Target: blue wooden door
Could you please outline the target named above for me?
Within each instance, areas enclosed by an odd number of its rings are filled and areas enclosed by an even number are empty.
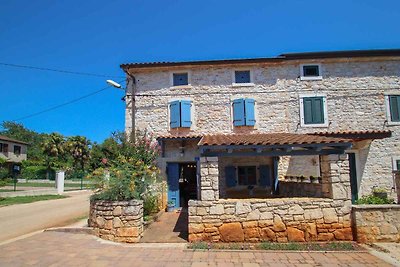
[[[167,163],[167,174],[168,194],[168,202],[172,201],[175,205],[174,204],[175,208],[181,207],[180,206],[180,202],[179,181],[179,163]]]

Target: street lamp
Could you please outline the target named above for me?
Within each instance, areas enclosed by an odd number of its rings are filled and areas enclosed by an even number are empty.
[[[116,88],[122,89],[122,86],[118,83],[112,80],[106,80],[107,83],[112,86]]]
[[[132,113],[131,117],[132,123],[131,138],[131,142],[135,142],[135,97],[133,91],[134,93],[134,88],[132,90],[131,106],[132,104],[131,110],[132,108]],[[116,88],[121,89],[125,91],[125,95],[123,99],[124,101],[125,99],[125,97],[128,96],[128,88],[123,88],[122,85],[112,80],[106,80],[107,84],[108,84]],[[133,87],[135,84],[135,82],[134,77],[128,74],[132,79],[133,81]]]

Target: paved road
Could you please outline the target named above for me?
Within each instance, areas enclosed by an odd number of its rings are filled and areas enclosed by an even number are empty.
[[[0,243],[13,238],[50,227],[61,226],[67,223],[71,223],[71,220],[89,213],[89,191],[82,191],[80,192],[65,194],[70,196],[69,198],[36,202],[27,204],[22,204],[0,207]]]
[[[299,252],[227,251],[198,251],[186,250],[181,247],[167,247],[163,244],[150,244],[126,245],[103,241],[91,235],[78,233],[52,232],[44,232],[4,245],[0,246],[0,266],[63,266],[94,266],[98,267],[105,266],[131,266],[149,267],[153,266],[178,267],[208,267],[213,266],[224,267],[299,266],[370,266],[383,267],[391,265],[366,252]]]

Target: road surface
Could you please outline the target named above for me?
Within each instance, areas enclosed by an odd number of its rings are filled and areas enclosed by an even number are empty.
[[[69,198],[53,200],[33,202],[34,203],[12,205],[10,206],[0,207],[0,243],[26,234],[51,227],[62,226],[68,223],[71,223],[72,220],[85,215],[89,213],[89,197],[92,192],[86,191],[74,192],[68,193]]]

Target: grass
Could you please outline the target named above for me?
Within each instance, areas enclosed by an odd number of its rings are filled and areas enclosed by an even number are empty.
[[[68,196],[58,195],[40,195],[36,196],[24,196],[10,197],[6,197],[4,198],[0,197],[0,206],[5,206],[17,204],[22,204],[35,202],[40,201],[50,200],[57,199],[62,199],[67,197]]]
[[[252,243],[216,243],[197,242],[189,244],[188,248],[196,250],[197,249],[217,249],[240,250],[275,250],[298,251],[353,251],[362,249],[356,243],[350,242],[329,242],[323,243],[319,242],[301,243],[276,243],[272,242]]]
[[[55,182],[50,183],[32,182],[21,182],[17,183],[17,189],[18,187],[18,186],[23,187],[46,187],[55,188]],[[71,187],[80,188],[82,184],[78,183],[66,183],[65,182],[64,187]],[[83,188],[89,188],[91,184],[85,183],[83,183]],[[9,183],[11,184],[6,184],[9,186],[13,186],[13,183]]]
[[[14,190],[12,189],[0,189],[0,192],[14,192]],[[15,190],[18,191],[22,191],[20,190]]]

